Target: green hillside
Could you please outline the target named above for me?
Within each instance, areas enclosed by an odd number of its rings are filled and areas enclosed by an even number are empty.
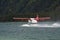
[[[43,17],[50,16],[51,18],[51,20],[57,21],[55,20],[60,20],[60,0],[0,0],[0,4],[1,2],[0,7],[0,21],[12,21],[13,19],[11,18],[16,17],[35,17],[38,13],[39,17]]]

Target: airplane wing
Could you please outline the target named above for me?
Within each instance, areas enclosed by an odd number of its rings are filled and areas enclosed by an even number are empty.
[[[18,20],[28,20],[30,18],[21,18],[13,17],[13,19]]]
[[[43,18],[35,17],[37,18],[33,18],[38,21],[41,20],[42,21],[47,20],[52,18],[48,17],[41,17]],[[13,17],[14,20],[31,20],[31,18],[23,18]]]
[[[52,18],[49,17],[41,17],[43,18],[39,18],[39,20],[47,20]]]

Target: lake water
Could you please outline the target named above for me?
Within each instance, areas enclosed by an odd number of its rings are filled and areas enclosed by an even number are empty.
[[[25,22],[0,22],[0,40],[60,40],[60,27],[36,27],[38,26],[34,27],[23,27],[20,25],[25,24],[27,23]],[[54,22],[49,23],[51,22],[43,22],[45,23],[41,22],[41,26],[43,24],[47,24],[52,25],[53,23]]]

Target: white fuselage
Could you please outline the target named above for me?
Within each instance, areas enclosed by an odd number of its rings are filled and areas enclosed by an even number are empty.
[[[33,18],[29,18],[31,19],[27,21],[30,23],[38,23],[36,22],[38,21]]]

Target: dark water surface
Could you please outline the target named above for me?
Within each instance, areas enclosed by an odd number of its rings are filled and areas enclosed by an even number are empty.
[[[47,28],[43,27],[20,27],[20,25],[24,23],[20,22],[4,22],[6,23],[2,22],[0,24],[0,40],[60,40],[60,28],[59,27],[55,28],[45,27]]]

